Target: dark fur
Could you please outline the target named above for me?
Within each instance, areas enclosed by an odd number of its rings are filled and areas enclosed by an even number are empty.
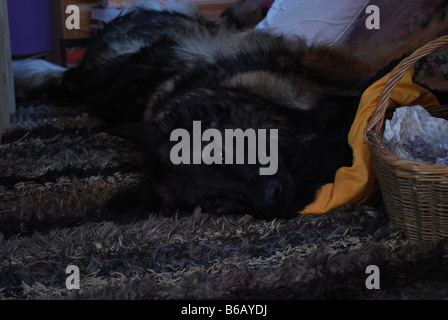
[[[378,76],[379,64],[361,62],[346,52],[321,46],[308,47],[301,40],[290,41],[261,32],[228,33],[201,19],[170,12],[137,10],[110,23],[92,44],[80,66],[65,72],[62,80],[47,83],[47,93],[54,98],[65,98],[73,102],[87,105],[110,125],[117,126],[116,132],[139,142],[146,156],[148,180],[136,189],[126,191],[109,202],[109,209],[121,205],[123,201],[145,203],[149,208],[166,207],[172,209],[202,206],[204,211],[216,213],[240,213],[272,218],[293,216],[314,200],[316,190],[324,184],[332,181],[337,168],[351,165],[352,155],[347,142],[347,137],[361,93]],[[174,143],[170,141],[170,133],[177,128],[191,129],[194,120],[200,120],[203,128],[279,129],[279,171],[273,176],[262,176],[258,174],[259,165],[173,165],[168,157]]]

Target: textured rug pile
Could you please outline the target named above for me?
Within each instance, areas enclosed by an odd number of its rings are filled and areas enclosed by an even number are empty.
[[[27,103],[19,106],[9,129],[2,137],[0,145],[0,299],[321,299],[448,299],[448,260],[443,258],[439,248],[424,248],[408,242],[390,220],[381,200],[369,206],[355,207],[348,205],[323,215],[298,216],[290,220],[255,220],[248,216],[212,216],[198,209],[191,212],[148,212],[135,206],[126,210],[128,214],[112,215],[103,210],[102,204],[115,193],[137,184],[143,179],[143,160],[136,146],[112,134],[104,124],[84,110],[38,103]],[[448,70],[448,56],[433,55],[432,59],[417,68],[416,76],[422,84],[441,90],[446,89],[448,71],[439,77],[435,71]],[[76,266],[79,270],[79,289],[67,289],[67,266]],[[379,289],[368,289],[371,278],[366,268],[377,265],[379,273],[375,279]],[[235,13],[241,4],[249,4],[242,0],[235,4]]]
[[[110,134],[101,121],[78,109],[31,103],[19,106],[11,127],[3,137],[0,147],[0,298],[5,299],[424,299],[448,297],[448,265],[436,248],[423,248],[409,243],[395,228],[381,204],[356,208],[347,206],[324,215],[299,216],[291,220],[255,220],[248,216],[212,216],[197,209],[192,212],[147,212],[132,207],[126,215],[113,216],[101,210],[101,204],[114,193],[138,183],[143,177],[139,151],[127,141]],[[80,290],[68,290],[66,268],[71,265],[78,267],[80,272]],[[365,269],[370,265],[378,266],[380,273],[380,289],[368,289],[365,284],[369,276]]]

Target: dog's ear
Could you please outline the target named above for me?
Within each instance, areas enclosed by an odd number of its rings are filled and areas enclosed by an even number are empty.
[[[111,130],[111,133],[134,141],[138,144],[143,147],[156,144],[163,134],[159,127],[148,122],[140,122],[138,123],[126,124],[115,127]]]
[[[181,126],[180,124],[181,118],[177,113],[170,111],[163,113],[163,116],[159,116],[155,119],[150,121],[144,121],[120,125],[112,129],[112,133],[135,141],[141,145],[151,145],[158,142],[160,139],[165,140],[169,140],[172,131]]]
[[[147,170],[154,166],[160,166],[168,164],[170,161],[170,151],[174,144],[171,140],[171,135],[174,130],[178,128],[177,123],[168,119],[164,119],[164,121],[143,122],[132,124],[121,125],[113,129],[113,133],[120,136],[134,141],[145,155],[147,163],[146,164]]]

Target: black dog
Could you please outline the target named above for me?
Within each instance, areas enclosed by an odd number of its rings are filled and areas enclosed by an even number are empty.
[[[352,165],[352,154],[346,139],[362,92],[378,75],[379,65],[362,62],[343,50],[331,49],[324,46],[308,46],[299,39],[293,41],[261,32],[231,33],[221,29],[194,14],[138,8],[108,24],[92,43],[79,67],[67,70],[41,61],[20,61],[15,63],[16,88],[18,98],[30,98],[45,91],[48,98],[55,100],[65,99],[75,103],[87,105],[108,124],[117,126],[117,132],[139,142],[146,156],[148,179],[143,185],[126,192],[110,203],[116,203],[123,200],[145,202],[149,207],[188,208],[201,205],[204,211],[223,214],[230,213],[250,214],[256,217],[292,217],[313,201],[318,188],[334,179],[335,172],[339,167]],[[170,137],[174,130],[181,128],[193,135],[193,121],[201,121],[202,130],[214,128],[224,136],[226,129],[278,130],[278,155],[276,172],[272,175],[260,175],[259,170],[263,165],[259,160],[250,164],[174,164],[170,155],[176,143]],[[223,150],[233,148],[225,140]],[[202,149],[208,145],[202,140]]]

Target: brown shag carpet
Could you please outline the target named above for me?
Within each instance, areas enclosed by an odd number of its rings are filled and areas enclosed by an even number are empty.
[[[247,216],[212,216],[197,209],[193,212],[146,212],[132,207],[127,215],[111,216],[101,211],[101,204],[115,192],[138,183],[142,177],[141,157],[137,148],[125,140],[109,134],[103,123],[81,110],[32,103],[19,106],[11,127],[3,136],[0,146],[0,299],[387,299],[443,299],[448,297],[448,265],[435,248],[430,250],[410,244],[395,229],[382,206],[356,208],[347,206],[324,215],[299,216],[291,220],[254,220]],[[66,289],[66,268],[74,264],[80,269],[80,290]],[[376,264],[380,270],[380,289],[367,290],[365,283],[367,278],[366,267]]]

